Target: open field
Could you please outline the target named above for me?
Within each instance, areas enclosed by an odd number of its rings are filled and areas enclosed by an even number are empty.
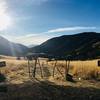
[[[56,71],[55,74],[55,78],[52,77],[52,70],[54,62],[52,62],[48,63],[48,66],[46,66],[47,63],[43,60],[42,59],[41,64],[44,64],[45,66],[43,69],[44,78],[42,80],[40,77],[39,69],[37,69],[37,71],[38,75],[36,76],[37,78],[38,79],[30,78],[29,77],[27,63],[27,61],[25,60],[17,60],[14,58],[5,58],[1,60],[8,62],[6,67],[2,69],[2,72],[6,75],[7,81],[8,92],[6,93],[0,93],[0,100],[68,100],[81,100],[79,99],[86,100],[100,100],[100,69],[97,65],[97,60],[87,61],[72,61],[70,65],[70,72],[74,77],[75,82],[71,82],[65,81],[63,77],[61,76],[59,72]],[[62,67],[62,73],[64,73],[64,69],[65,63],[64,61],[59,61],[57,66],[61,69]]]

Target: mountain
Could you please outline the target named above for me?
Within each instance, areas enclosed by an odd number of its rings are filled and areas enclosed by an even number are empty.
[[[32,44],[27,47],[32,48],[39,45],[33,44]]]
[[[81,33],[73,35],[66,35],[58,37],[53,38],[48,40],[40,45],[32,48],[29,50],[32,52],[41,53],[45,53],[55,55],[63,56],[72,55],[70,56],[74,59],[89,59],[100,58],[100,34],[95,32],[85,32]]]
[[[25,55],[28,51],[28,47],[24,46],[24,45],[11,42],[1,36],[0,37],[0,55],[14,56],[21,56]]]

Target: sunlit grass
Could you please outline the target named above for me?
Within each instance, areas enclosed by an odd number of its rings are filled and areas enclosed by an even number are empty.
[[[7,65],[4,69],[4,71],[3,69],[5,75],[6,75],[8,82],[13,83],[20,84],[18,83],[23,83],[25,81],[29,80],[29,76],[27,64],[27,60],[16,60],[16,58],[14,57],[6,57],[3,59],[2,60],[6,61]],[[99,60],[92,60],[88,61],[71,61],[70,64],[70,71],[69,71],[71,75],[72,75],[76,78],[81,80],[82,79],[89,80],[94,79],[98,79],[100,76],[100,67],[97,66],[97,61]],[[57,65],[61,72],[64,74],[66,63],[67,62],[62,61],[58,61]],[[48,64],[48,68],[50,68],[51,77],[48,77],[48,81],[52,76],[52,71],[54,64],[54,62],[49,62]],[[56,77],[62,77],[59,72],[57,73],[56,71],[55,76]],[[41,64],[47,64],[46,61],[41,61]]]

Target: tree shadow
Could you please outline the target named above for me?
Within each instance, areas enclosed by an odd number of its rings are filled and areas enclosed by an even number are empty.
[[[94,88],[86,88],[78,87],[66,86],[56,85],[55,83],[48,81],[39,81],[36,80],[32,81],[28,81],[21,84],[8,84],[8,92],[6,93],[0,93],[0,100],[100,100],[100,89]]]
[[[6,78],[5,75],[0,73],[0,82],[5,82]]]
[[[5,75],[0,73],[0,92],[7,92],[6,79]]]

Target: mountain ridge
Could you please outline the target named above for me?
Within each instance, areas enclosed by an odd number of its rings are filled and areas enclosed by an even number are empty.
[[[72,35],[65,35],[58,37],[53,38],[48,40],[44,42],[40,45],[32,48],[29,50],[32,52],[41,53],[45,53],[55,55],[66,56],[64,55],[68,56],[66,55],[71,55],[73,59],[90,59],[99,58],[100,56],[99,49],[100,51],[100,33],[92,32],[85,32],[81,33]]]
[[[13,56],[24,56],[28,51],[28,47],[27,47],[23,45],[18,43],[14,43],[1,36],[0,37],[0,55]]]

